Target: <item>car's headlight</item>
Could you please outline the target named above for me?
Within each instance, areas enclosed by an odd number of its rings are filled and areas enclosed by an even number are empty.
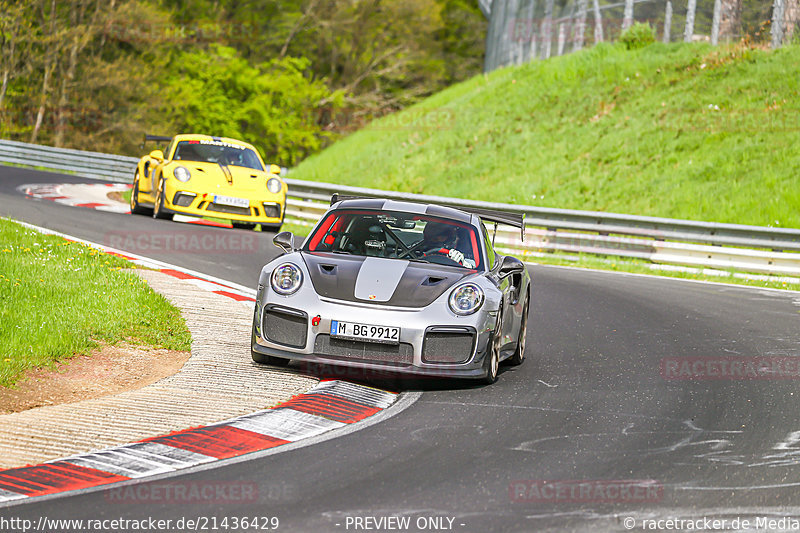
[[[175,178],[182,182],[187,182],[191,178],[191,174],[189,170],[182,166],[178,166],[172,171]]]
[[[467,315],[475,313],[481,306],[484,300],[484,292],[479,286],[473,283],[466,283],[455,288],[451,293],[449,299],[449,305],[452,311],[459,315]]]
[[[302,273],[298,267],[291,263],[285,263],[278,266],[273,272],[271,278],[271,285],[274,291],[283,295],[290,295],[297,291],[301,286],[303,277]]]
[[[280,192],[282,188],[282,185],[279,179],[275,178],[270,178],[266,183],[267,188],[271,193],[276,194]]]

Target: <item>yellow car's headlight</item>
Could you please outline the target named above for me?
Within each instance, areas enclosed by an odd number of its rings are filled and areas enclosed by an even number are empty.
[[[188,182],[191,177],[190,171],[186,168],[182,166],[178,166],[173,170],[173,174],[175,178],[182,182]]]
[[[282,188],[282,184],[280,180],[276,178],[270,178],[266,183],[267,188],[271,193],[276,194],[280,192]]]

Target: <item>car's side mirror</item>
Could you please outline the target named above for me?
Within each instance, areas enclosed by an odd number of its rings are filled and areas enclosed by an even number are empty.
[[[269,170],[269,172],[273,174],[278,175],[281,173],[281,169],[278,165],[272,164],[271,163]]]
[[[290,253],[295,251],[294,242],[294,236],[292,232],[288,231],[283,232],[279,233],[273,238],[273,243],[280,248],[284,250],[285,253]]]
[[[524,263],[515,257],[509,256],[504,256],[502,259],[498,269],[498,277],[502,279],[512,274],[521,274],[525,268]]]
[[[161,161],[165,160],[164,159],[164,155],[162,151],[160,150],[154,150],[150,152],[149,156],[154,159]]]

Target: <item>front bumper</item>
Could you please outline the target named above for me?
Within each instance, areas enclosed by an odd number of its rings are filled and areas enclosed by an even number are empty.
[[[410,309],[320,299],[313,291],[300,297],[285,297],[277,295],[269,289],[260,289],[254,314],[252,350],[260,354],[320,365],[329,365],[355,368],[381,374],[388,372],[436,377],[481,378],[486,375],[483,363],[495,324],[496,317],[482,309],[468,318],[441,311],[442,302],[438,300],[426,308]],[[382,326],[397,326],[401,327],[399,344],[391,345],[338,339],[330,335],[332,320],[352,322]]]
[[[249,199],[249,208],[223,205],[214,203],[214,194],[193,190],[188,187],[167,182],[165,192],[164,212],[200,217],[213,217],[242,222],[257,223],[279,227],[282,223],[285,215],[286,197],[284,192],[276,194],[266,193],[257,199]]]

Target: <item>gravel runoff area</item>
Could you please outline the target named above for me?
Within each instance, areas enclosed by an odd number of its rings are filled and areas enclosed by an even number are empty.
[[[192,336],[191,358],[177,373],[140,389],[74,403],[40,407],[17,413],[0,415],[0,469],[39,463],[67,456],[124,444],[180,430],[210,424],[273,406],[308,390],[317,384],[319,380],[291,370],[275,369],[252,362],[250,355],[251,307],[228,297],[203,290],[190,283],[156,271],[136,270],[153,288],[181,309]]]

